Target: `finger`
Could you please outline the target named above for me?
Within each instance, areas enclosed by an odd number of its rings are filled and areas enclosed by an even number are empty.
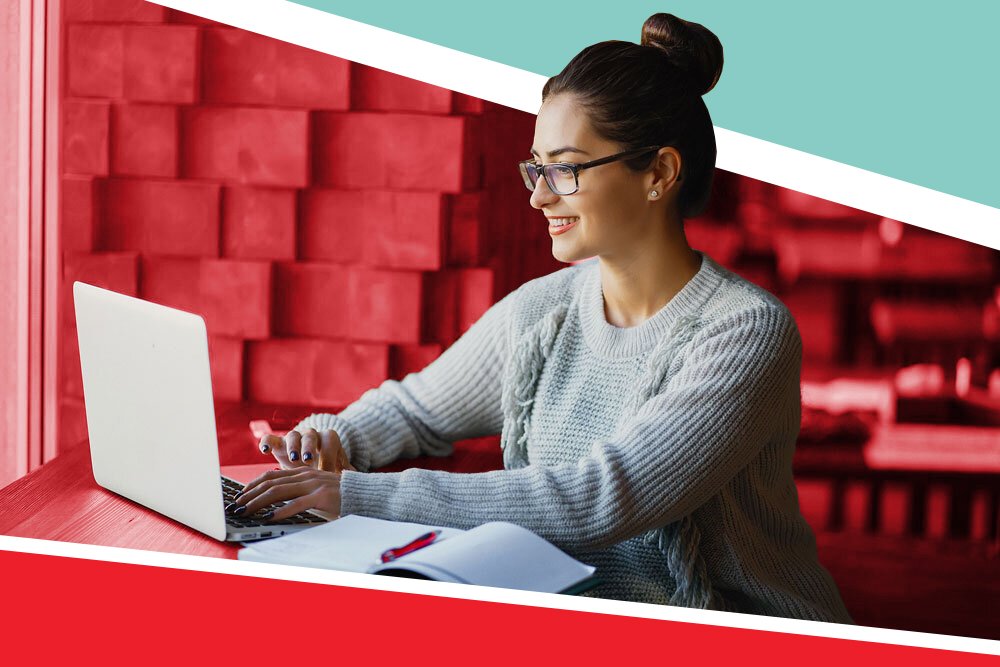
[[[291,465],[302,465],[300,457],[301,449],[301,435],[298,431],[292,430],[287,433],[284,439],[285,447],[285,452]]]
[[[263,454],[268,454],[277,449],[282,449],[283,440],[279,436],[272,434],[265,434],[259,439],[258,447]]]
[[[280,508],[274,511],[268,520],[280,521],[301,512],[309,510],[328,519],[336,518],[339,508],[339,497],[335,498],[329,482],[319,484],[309,493],[290,501]]]
[[[275,503],[297,499],[312,492],[322,483],[318,480],[306,478],[307,479],[280,479],[267,482],[259,487],[262,491],[241,505],[245,507],[245,511],[240,513],[250,515],[264,507]]]
[[[242,490],[237,494],[236,499],[241,502],[246,498],[250,498],[254,497],[255,490],[263,483],[272,480],[287,477],[293,477],[309,470],[309,468],[301,467],[279,470],[270,470],[263,473],[246,484]]]
[[[317,461],[317,456],[320,446],[318,433],[312,428],[308,428],[303,431],[301,437],[301,462],[314,468]]]
[[[258,447],[262,453],[266,454],[271,453],[282,468],[286,468],[295,467],[289,464],[285,451],[284,439],[278,435],[272,434],[267,434],[260,439]]]
[[[320,435],[321,443],[319,468],[323,470],[339,473],[344,470],[355,470],[351,465],[346,452],[343,447],[338,434],[333,429],[326,429]]]
[[[274,479],[265,481],[255,487],[252,491],[237,498],[235,502],[226,508],[227,514],[235,516],[250,516],[261,507],[261,503],[260,498],[273,489],[290,484],[298,483],[305,480],[299,478],[297,479]],[[274,498],[274,494],[268,497]]]
[[[281,521],[302,512],[312,509],[316,501],[312,493],[293,499],[272,513],[274,514],[266,518],[270,521]]]

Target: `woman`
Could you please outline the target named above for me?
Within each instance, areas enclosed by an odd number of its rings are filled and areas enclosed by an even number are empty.
[[[333,515],[353,514],[467,528],[498,519],[527,527],[597,569],[605,583],[593,591],[594,596],[837,622],[852,623],[829,573],[818,563],[814,536],[799,510],[790,464],[800,423],[801,340],[792,316],[776,297],[725,269],[687,244],[682,220],[702,213],[709,197],[716,153],[712,121],[701,98],[718,80],[723,63],[721,43],[707,28],[659,13],[643,25],[642,44],[604,42],[585,49],[545,85],[530,160],[519,165],[534,206],[547,217],[554,256],[564,262],[595,258],[525,284],[489,309],[467,333],[424,370],[370,391],[338,415],[312,414],[283,439],[270,435],[260,442],[283,466],[250,483],[233,511],[252,512],[275,500],[292,500],[275,518],[313,507]],[[504,470],[472,475],[413,469],[398,473],[365,474],[400,457],[449,454],[452,441],[502,432]]]

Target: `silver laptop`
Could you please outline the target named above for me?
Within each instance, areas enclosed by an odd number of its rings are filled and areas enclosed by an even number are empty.
[[[272,506],[249,517],[228,517],[224,507],[243,485],[221,476],[205,322],[200,316],[148,302],[76,281],[73,288],[93,474],[99,485],[217,539],[231,541],[250,541],[291,533],[325,522],[323,518],[308,511],[277,523],[262,520],[260,515]]]

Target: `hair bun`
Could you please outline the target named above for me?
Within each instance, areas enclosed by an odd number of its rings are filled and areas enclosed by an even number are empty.
[[[687,73],[698,95],[705,95],[715,86],[721,75],[723,64],[723,50],[721,42],[715,34],[700,24],[686,21],[668,13],[657,13],[647,19],[642,27],[641,45],[660,49],[674,62],[677,67]]]

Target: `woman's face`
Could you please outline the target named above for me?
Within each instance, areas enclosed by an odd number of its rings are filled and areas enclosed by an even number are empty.
[[[553,243],[553,254],[556,259],[566,263],[599,255],[608,258],[626,256],[642,242],[653,217],[649,196],[655,176],[652,171],[640,172],[633,171],[619,161],[579,171],[579,190],[574,194],[562,196],[553,193],[543,178],[539,178],[530,200],[531,206],[542,211],[550,223],[548,229]],[[532,151],[536,164],[556,162],[583,163],[622,152],[626,148],[596,135],[585,112],[571,94],[560,94],[547,98],[537,115]],[[569,222],[560,228],[552,223]]]

